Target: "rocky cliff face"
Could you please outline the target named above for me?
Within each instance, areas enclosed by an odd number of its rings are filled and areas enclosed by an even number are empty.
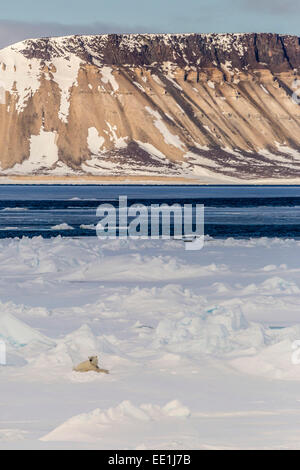
[[[0,51],[0,150],[1,175],[88,175],[122,177],[182,177],[201,182],[213,181],[218,182],[272,179],[291,180],[300,178],[300,107],[297,92],[300,88],[300,38],[273,34],[190,34],[186,35],[129,35],[79,36],[25,41]]]

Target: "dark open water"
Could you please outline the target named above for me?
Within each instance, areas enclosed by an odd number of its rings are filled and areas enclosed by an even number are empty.
[[[100,221],[96,216],[96,208],[103,202],[117,205],[119,195],[127,195],[129,204],[140,202],[144,204],[159,203],[189,203],[205,205],[205,234],[217,237],[281,237],[300,238],[300,186],[135,186],[106,186],[90,185],[86,186],[64,185],[0,185],[0,238],[27,236],[31,237],[40,235],[47,238],[59,235],[75,237],[82,236],[95,236],[95,230],[91,229]],[[52,228],[66,223],[73,229]]]

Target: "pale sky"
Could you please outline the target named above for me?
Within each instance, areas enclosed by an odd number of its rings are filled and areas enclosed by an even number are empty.
[[[52,36],[72,34],[99,34],[109,32],[245,32],[268,32],[287,33],[300,35],[299,20],[299,14],[300,0],[144,0],[52,0],[48,1],[34,0],[15,0],[11,2],[0,0],[3,5],[2,14],[0,14],[0,47],[31,37]]]

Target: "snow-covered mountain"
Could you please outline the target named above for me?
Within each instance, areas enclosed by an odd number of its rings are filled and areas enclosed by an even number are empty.
[[[77,36],[23,41],[0,51],[0,153],[1,175],[10,175],[93,176],[146,180],[174,178],[203,182],[260,181],[276,179],[294,181],[300,178],[300,110],[297,92],[300,88],[300,37],[271,34],[214,34],[146,35],[117,35]]]

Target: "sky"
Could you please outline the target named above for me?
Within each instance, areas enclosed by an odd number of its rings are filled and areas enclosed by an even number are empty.
[[[269,32],[286,33],[300,35],[299,18],[300,0],[146,0],[52,0],[48,1],[34,0],[15,0],[10,2],[5,1],[5,7],[0,14],[0,47],[4,47],[10,44],[29,38],[75,34],[92,34],[129,32],[136,33],[151,32],[155,33],[204,32]],[[0,5],[4,0],[0,0]]]

